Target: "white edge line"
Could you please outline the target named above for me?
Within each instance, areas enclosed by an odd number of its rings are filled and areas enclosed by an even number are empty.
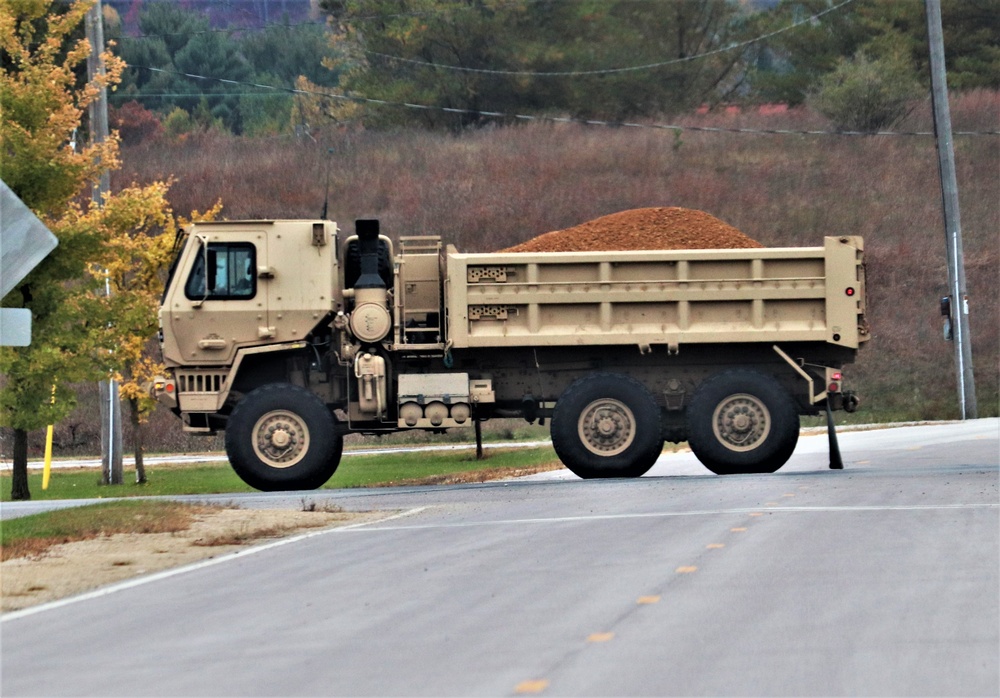
[[[108,585],[91,591],[0,615],[0,623],[11,621],[76,603],[109,595],[175,576],[206,568],[286,545],[293,544],[310,538],[359,528],[370,525],[378,524],[417,514],[429,507],[420,506],[379,519],[343,526],[327,528],[273,541],[268,543],[235,551],[227,554],[178,567]]]
[[[888,505],[771,507],[763,505],[757,507],[711,510],[698,510],[675,512],[655,512],[555,517],[547,518],[504,519],[499,520],[392,526],[379,526],[367,528],[361,532],[376,532],[410,530],[422,530],[532,524],[571,523],[578,522],[698,516],[735,515],[754,513],[768,514],[777,513],[844,513],[874,511],[914,511],[947,510],[990,509],[1000,508],[1000,503],[969,503],[968,504]]]

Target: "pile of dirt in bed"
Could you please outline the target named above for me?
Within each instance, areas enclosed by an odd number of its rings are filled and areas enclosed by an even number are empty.
[[[732,249],[759,248],[763,246],[734,227],[703,211],[678,207],[655,207],[628,210],[594,219],[570,228],[546,233],[500,252],[561,252],[584,251],[711,249]]]

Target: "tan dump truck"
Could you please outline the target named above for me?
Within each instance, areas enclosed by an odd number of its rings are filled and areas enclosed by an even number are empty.
[[[799,436],[799,416],[855,408],[855,395],[843,390],[842,370],[868,337],[862,240],[858,237],[826,237],[822,247],[720,250],[462,254],[436,237],[400,237],[397,243],[380,233],[378,220],[358,220],[355,234],[344,234],[329,220],[276,220],[199,223],[192,227],[171,271],[160,312],[162,353],[169,375],[155,381],[154,393],[182,418],[185,431],[209,434],[224,429],[228,459],[241,478],[262,491],[321,487],[339,466],[344,434],[463,428],[494,417],[549,421],[554,449],[568,469],[585,478],[642,476],[653,464],[666,441],[686,441],[703,464],[717,474],[774,472],[790,458]]]

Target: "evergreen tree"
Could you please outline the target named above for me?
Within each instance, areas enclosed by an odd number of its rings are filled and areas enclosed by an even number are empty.
[[[238,93],[245,90],[243,86],[221,83],[217,79],[245,82],[253,79],[253,70],[241,53],[239,44],[225,33],[211,30],[208,20],[202,15],[170,3],[151,3],[143,8],[140,20],[141,37],[121,37],[120,55],[130,67],[125,72],[120,99],[137,99],[165,114],[179,106],[192,115],[203,102],[214,120],[218,119],[233,131],[240,132],[242,121]],[[199,75],[215,79],[207,80],[187,77],[183,74]]]
[[[722,95],[738,81],[740,52],[722,52],[693,61],[687,58],[723,48],[742,38],[742,5],[728,0],[691,0],[687,2],[660,2],[655,0],[599,1],[560,3],[501,0],[469,2],[462,0],[325,0],[320,4],[331,14],[338,29],[337,42],[347,55],[339,63],[345,70],[342,87],[360,96],[394,102],[410,102],[461,110],[461,114],[381,108],[368,109],[368,123],[424,123],[431,126],[464,127],[485,120],[477,111],[568,113],[577,117],[617,120],[674,112]],[[618,70],[646,64],[664,64],[638,70]],[[573,75],[537,75],[555,72],[577,72]]]
[[[911,72],[929,88],[929,65],[925,7],[922,1],[899,2],[895,0],[857,0],[839,10],[824,15],[821,19],[768,39],[757,48],[757,61],[750,77],[754,98],[760,101],[781,101],[798,105],[816,88],[820,79],[854,57],[859,50],[872,60],[906,61]],[[942,19],[949,86],[954,89],[1000,88],[1000,0],[945,0],[942,4]],[[831,0],[783,0],[772,14],[761,16],[760,34],[829,9]]]

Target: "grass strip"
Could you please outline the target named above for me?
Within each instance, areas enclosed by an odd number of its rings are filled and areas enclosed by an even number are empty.
[[[169,533],[183,531],[190,527],[196,515],[211,510],[207,507],[173,502],[134,500],[118,500],[116,501],[41,513],[3,521],[0,530],[0,560],[39,555],[54,545],[120,534]]]
[[[561,467],[551,447],[487,450],[484,460],[476,460],[474,446],[467,450],[399,453],[387,452],[375,455],[353,456],[343,459],[339,468],[323,489],[482,481]],[[255,491],[239,479],[226,461],[216,463],[146,467],[148,483],[140,485],[134,483],[134,472],[125,472],[125,484],[118,486],[100,485],[100,472],[90,469],[82,470],[53,470],[48,490],[41,490],[41,471],[29,471],[29,488],[33,500],[84,499],[128,497],[240,493]],[[0,501],[10,501],[10,472],[0,474]]]

